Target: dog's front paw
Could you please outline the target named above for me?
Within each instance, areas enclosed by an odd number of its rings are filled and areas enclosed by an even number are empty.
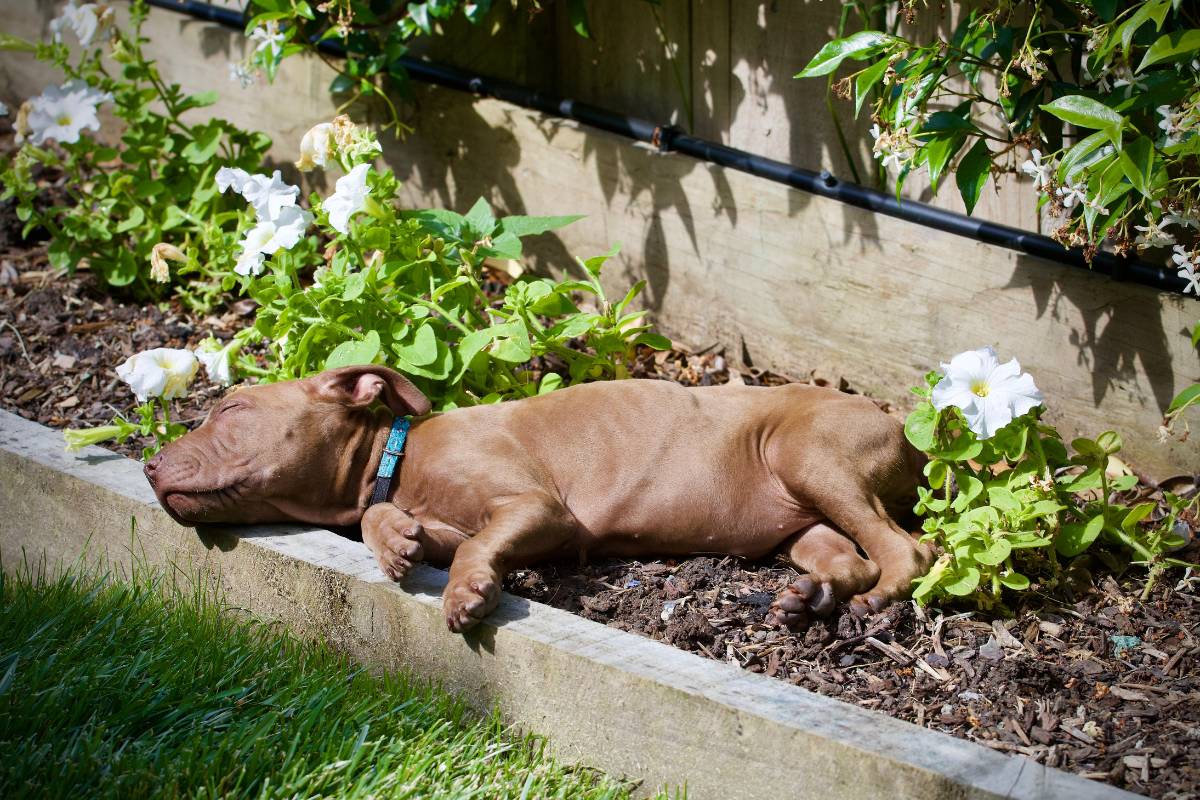
[[[496,608],[500,595],[499,583],[494,576],[486,572],[475,572],[460,578],[452,578],[443,594],[443,607],[448,629],[456,633],[461,633],[475,626]]]
[[[812,576],[802,575],[797,581],[783,590],[774,600],[765,619],[768,624],[794,630],[801,628],[808,624],[814,616],[826,616],[834,609],[836,602],[834,590],[830,582],[815,580]]]
[[[415,564],[423,559],[424,553],[420,538],[423,533],[422,526],[413,518],[395,506],[384,502],[370,507],[365,513],[362,520],[363,540],[375,556],[381,569],[387,577],[395,581],[401,580]]]

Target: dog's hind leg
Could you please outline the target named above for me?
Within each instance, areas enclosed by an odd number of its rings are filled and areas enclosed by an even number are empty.
[[[804,574],[775,598],[767,617],[768,623],[794,629],[802,627],[814,616],[824,616],[832,612],[838,602],[869,591],[879,579],[880,569],[875,563],[861,557],[852,541],[839,531],[822,522],[801,530],[786,542],[783,549],[788,560]]]
[[[501,582],[508,571],[536,560],[559,553],[575,538],[579,526],[571,513],[547,493],[537,490],[491,501],[487,524],[479,533],[458,547],[450,567],[449,580],[443,595],[443,608],[450,631],[461,632],[475,625],[494,609],[499,599]]]

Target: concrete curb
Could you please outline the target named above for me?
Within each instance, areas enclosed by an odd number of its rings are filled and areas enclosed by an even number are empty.
[[[264,619],[278,621],[302,636],[322,636],[367,665],[387,669],[408,669],[465,696],[481,708],[497,704],[509,722],[549,736],[556,756],[642,780],[645,787],[686,785],[691,798],[793,797],[798,798],[1132,798],[1136,795],[900,721],[509,595],[481,629],[464,638],[446,631],[439,601],[446,573],[422,566],[400,588],[382,577],[365,546],[324,530],[282,526],[195,530],[178,526],[159,507],[136,462],[97,447],[66,454],[60,433],[0,410],[0,556],[6,566],[43,558],[52,565],[100,557],[127,568],[136,561],[204,570],[218,577],[231,602]]]

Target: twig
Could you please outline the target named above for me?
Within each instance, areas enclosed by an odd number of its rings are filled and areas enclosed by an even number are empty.
[[[6,320],[0,320],[0,329],[6,326],[13,331],[21,348],[22,354],[25,359],[31,367],[36,368],[36,365],[31,358],[27,350],[22,336],[19,330],[10,322]]]

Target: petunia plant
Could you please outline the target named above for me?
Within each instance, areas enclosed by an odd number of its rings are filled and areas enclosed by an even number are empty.
[[[233,247],[238,211],[212,184],[217,161],[241,168],[257,168],[271,142],[264,134],[244,131],[221,119],[194,120],[189,112],[215,103],[216,93],[185,94],[178,85],[168,83],[145,55],[141,29],[147,14],[145,2],[137,0],[130,5],[131,31],[122,30],[113,21],[113,12],[100,5],[69,3],[51,24],[52,41],[35,44],[6,36],[0,39],[0,49],[30,53],[61,70],[66,80],[23,103],[13,123],[21,146],[12,158],[0,163],[3,199],[13,198],[26,232],[39,227],[50,233],[49,258],[53,267],[71,272],[83,263],[108,286],[126,288],[142,298],[163,298],[169,283],[192,307],[206,308],[218,299],[221,277],[208,267]],[[39,173],[46,170],[63,172],[66,202],[40,203]],[[122,129],[98,139],[102,110],[109,110],[124,123]],[[77,40],[76,56],[63,39]]]
[[[221,348],[226,372],[267,381],[303,377],[327,368],[362,363],[384,363],[410,375],[439,409],[523,397],[588,380],[625,377],[635,347],[669,348],[669,340],[650,331],[641,313],[628,308],[644,284],[638,283],[616,303],[608,298],[598,276],[609,254],[581,261],[582,281],[523,277],[504,287],[486,287],[485,267],[522,258],[522,238],[554,230],[579,218],[512,216],[497,219],[482,199],[465,216],[444,210],[403,210],[394,201],[399,182],[392,171],[373,166],[379,147],[372,134],[343,116],[310,129],[301,142],[300,170],[323,168],[342,172],[331,195],[309,197],[312,212],[299,207],[299,189],[284,182],[277,171],[272,177],[223,166],[213,176],[219,190],[237,192],[248,202],[239,227],[242,236],[238,250],[227,255],[240,288],[258,304],[255,323]],[[243,348],[253,341],[266,345],[266,364],[254,360]]]
[[[1017,359],[1001,364],[991,346],[958,354],[938,372],[928,373],[924,386],[914,390],[922,399],[906,421],[905,432],[910,442],[929,457],[924,471],[929,486],[919,488],[915,511],[923,517],[924,538],[941,552],[929,572],[916,583],[913,597],[922,604],[942,599],[969,598],[982,608],[1001,604],[1004,590],[1027,590],[1036,583],[1052,586],[1063,579],[1063,560],[1078,556],[1094,546],[1109,545],[1150,569],[1151,582],[1168,566],[1184,564],[1167,554],[1184,543],[1174,529],[1179,513],[1200,502],[1166,495],[1172,511],[1160,520],[1151,517],[1157,506],[1147,501],[1130,506],[1118,501],[1119,494],[1133,488],[1138,480],[1113,458],[1123,445],[1118,434],[1109,430],[1092,439],[1074,439],[1069,452],[1056,429],[1042,421],[1043,399],[1030,375],[1021,372]]]

